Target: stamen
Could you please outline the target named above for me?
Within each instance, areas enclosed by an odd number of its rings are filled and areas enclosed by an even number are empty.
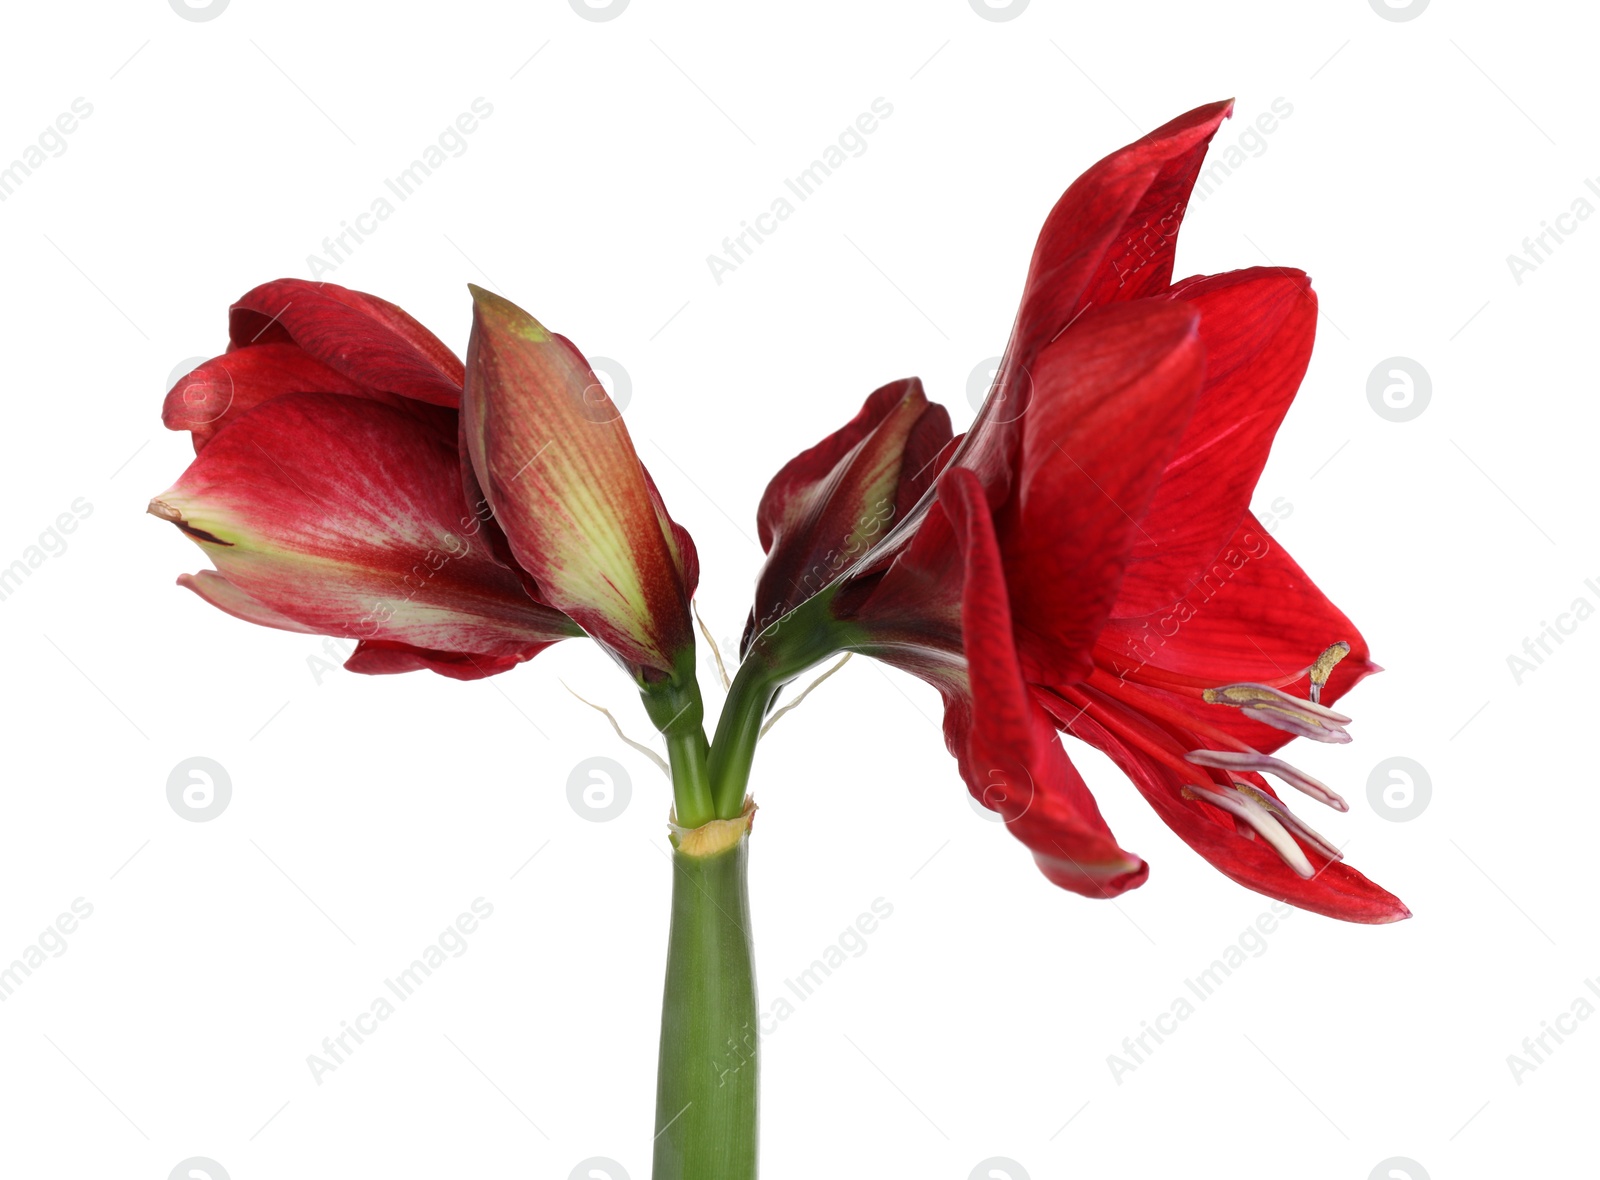
[[[1335,666],[1348,655],[1351,649],[1347,642],[1339,641],[1322,652],[1309,670],[1310,683],[1309,696],[1312,703],[1319,703],[1322,690],[1325,686]]]
[[[1313,877],[1315,872],[1304,852],[1276,817],[1258,802],[1253,791],[1249,794],[1236,790],[1214,790],[1192,784],[1185,788],[1242,820],[1263,838],[1289,867],[1305,880]]]
[[[1278,819],[1290,832],[1315,848],[1330,860],[1343,860],[1342,851],[1319,833],[1306,824],[1280,801],[1262,793],[1246,783],[1235,782],[1236,788],[1247,792]]]
[[[1240,683],[1204,690],[1203,699],[1208,703],[1236,706],[1254,719],[1280,730],[1319,741],[1342,744],[1351,741],[1350,735],[1341,727],[1352,719],[1317,703],[1301,699],[1262,684]]]
[[[1245,753],[1201,749],[1189,752],[1186,757],[1189,762],[1208,767],[1270,774],[1307,795],[1341,812],[1349,810],[1347,802],[1323,783],[1281,759],[1255,752]]]

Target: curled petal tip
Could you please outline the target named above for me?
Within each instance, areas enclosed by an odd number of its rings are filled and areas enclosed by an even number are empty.
[[[524,309],[504,297],[470,283],[469,289],[474,299],[476,315],[479,321],[496,330],[505,331],[531,343],[544,344],[553,340],[553,334],[539,321]]]

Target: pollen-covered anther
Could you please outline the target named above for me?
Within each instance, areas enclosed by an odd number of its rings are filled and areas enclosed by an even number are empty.
[[[1190,783],[1185,789],[1235,816],[1260,835],[1285,863],[1304,879],[1310,879],[1316,873],[1303,850],[1278,818],[1258,800],[1262,797],[1253,790],[1248,793],[1238,789],[1211,789]]]
[[[1261,684],[1241,683],[1203,690],[1203,698],[1207,703],[1228,705],[1240,708],[1245,714],[1274,728],[1318,741],[1341,744],[1350,742],[1350,735],[1342,727],[1352,719],[1315,702],[1302,699]]]
[[[1342,850],[1303,821],[1281,801],[1259,790],[1247,783],[1235,781],[1234,785],[1236,789],[1254,799],[1271,814],[1288,830],[1303,843],[1309,845],[1331,860],[1343,860]]]
[[[1313,703],[1320,703],[1321,692],[1326,685],[1335,666],[1350,653],[1351,647],[1346,641],[1339,641],[1323,651],[1310,667],[1308,674],[1310,682],[1309,697]]]
[[[1189,762],[1202,766],[1237,771],[1270,774],[1305,794],[1341,812],[1348,811],[1348,804],[1344,799],[1320,781],[1283,760],[1267,755],[1254,752],[1221,751],[1200,749],[1191,751],[1185,756]]]

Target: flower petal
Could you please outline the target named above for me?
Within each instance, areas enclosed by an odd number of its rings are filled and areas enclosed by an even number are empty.
[[[206,551],[230,586],[266,610],[320,634],[405,644],[425,651],[524,658],[556,639],[580,633],[571,620],[527,595],[515,574],[495,562],[461,491],[452,412],[434,409],[428,415],[334,394],[290,394],[272,400],[235,420],[211,440],[174,487],[151,504],[152,512],[176,524]],[[282,626],[208,580],[190,587],[240,617]]]
[[[947,459],[977,472],[996,505],[1010,492],[1025,416],[1051,374],[1040,373],[1040,353],[1089,309],[1165,293],[1170,282],[1177,233],[1209,142],[1234,105],[1230,99],[1194,109],[1098,162],[1073,183],[1049,213],[1037,241],[1013,329],[990,391],[973,424]],[[926,499],[902,514],[888,536],[870,555],[870,571],[876,574],[905,549],[931,503]]]
[[[228,614],[247,622],[278,629],[309,634],[320,634],[317,628],[302,623],[265,605],[252,597],[214,570],[204,570],[192,575],[184,574],[179,576],[177,584],[192,591],[204,600]]]
[[[1302,878],[1264,841],[1243,834],[1230,814],[1198,797],[1187,797],[1175,772],[1120,739],[1098,721],[1096,706],[1084,710],[1068,709],[1067,731],[1110,756],[1128,776],[1168,826],[1218,870],[1245,887],[1303,909],[1350,922],[1380,924],[1408,918],[1411,912],[1399,899],[1341,861],[1331,861],[1314,847],[1301,845],[1314,870],[1311,878]]]
[[[224,425],[273,397],[296,392],[321,392],[373,398],[395,404],[402,400],[399,396],[374,390],[327,366],[292,343],[276,342],[233,350],[210,359],[180,379],[167,394],[163,407],[163,424],[171,430],[190,430],[196,451],[200,450]]]
[[[1035,397],[1025,416],[1017,485],[998,522],[1017,628],[1031,679],[1052,683],[1069,681],[1089,671],[1091,647],[1115,600],[1126,554],[1162,470],[1182,434],[1201,383],[1202,361],[1194,311],[1177,302],[1145,300],[1089,314],[1041,355]]]
[[[402,309],[377,297],[331,284],[281,278],[252,289],[230,309],[231,350],[275,342],[293,343],[313,357],[365,387],[447,407],[458,407],[464,374],[462,364],[442,342]]]
[[[1247,512],[1237,531],[1185,597],[1166,609],[1145,615],[1113,617],[1102,632],[1099,645],[1113,674],[1137,676],[1147,666],[1218,686],[1243,682],[1274,682],[1306,669],[1326,647],[1341,640],[1349,643],[1352,651],[1335,666],[1320,701],[1329,705],[1378,668],[1363,637],[1348,617],[1322,593],[1281,545]],[[1184,699],[1184,707],[1201,710],[1204,722],[1227,731],[1268,754],[1292,737],[1246,717],[1237,710]]]
[[[474,286],[475,310],[461,423],[474,471],[519,564],[536,580],[544,597],[631,667],[670,672],[679,653],[694,645],[687,586],[694,548],[681,542],[636,454],[622,419],[579,350],[510,302]]]
[[[549,644],[535,645],[510,655],[496,655],[430,651],[391,641],[362,640],[343,666],[348,671],[371,675],[395,674],[418,670],[430,670],[453,679],[468,681],[480,679],[507,671],[537,654]]]
[[[1037,241],[1014,326],[990,393],[958,454],[960,462],[978,471],[992,494],[1004,487],[1022,413],[1039,391],[1038,355],[1088,309],[1160,294],[1169,286],[1178,231],[1208,144],[1223,119],[1232,113],[1231,99],[1192,110],[1096,163],[1070,186],[1047,216]]]
[[[971,699],[947,696],[945,728],[947,742],[974,797],[1003,816],[1010,831],[1033,851],[1038,866],[1053,883],[1089,897],[1112,897],[1144,882],[1148,866],[1118,846],[1086,785],[1062,749],[1052,721],[1026,688],[1015,648],[1003,566],[983,488],[972,472],[955,468],[940,479],[940,501],[949,514],[964,557],[963,625]]]
[[[952,436],[947,411],[927,401],[919,379],[909,378],[887,384],[872,393],[850,423],[788,462],[768,484],[757,514],[759,536],[768,556],[760,574],[744,642],[834,580],[932,486],[933,459]]]
[[[1317,300],[1304,273],[1274,268],[1247,270],[1188,280],[1173,289],[1169,296],[1198,310],[1206,378],[1184,437],[1168,464],[1133,543],[1117,606],[1118,613],[1142,614],[1167,608],[1183,596],[1231,537],[1245,513],[1276,432],[1297,391],[1311,355],[1317,315]]]

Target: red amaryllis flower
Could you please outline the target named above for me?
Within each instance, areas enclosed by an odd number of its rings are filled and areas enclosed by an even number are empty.
[[[1146,880],[1145,863],[1120,848],[1055,736],[1062,729],[1109,754],[1179,836],[1236,882],[1307,909],[1352,921],[1385,922],[1409,915],[1398,900],[1340,861],[1338,850],[1292,814],[1266,775],[1343,811],[1337,794],[1271,754],[1293,735],[1342,743],[1348,718],[1328,707],[1374,667],[1361,636],[1249,514],[1249,498],[1310,357],[1317,307],[1307,277],[1296,270],[1253,269],[1171,283],[1175,238],[1209,140],[1232,106],[1223,102],[1187,114],[1100,162],[1069,188],[1044,224],[996,384],[970,431],[937,459],[937,486],[895,521],[883,539],[797,614],[755,644],[812,643],[825,631],[834,647],[866,652],[929,680],[946,698],[945,737],[971,793],[1003,816],[1052,882],[1092,897],[1113,896]],[[840,474],[845,460],[814,478],[823,485]],[[775,547],[768,566],[791,560]]]
[[[517,447],[539,434],[517,471],[515,494],[504,494],[496,466],[486,466],[482,482],[497,489],[510,535],[491,509],[460,440],[464,367],[446,346],[402,310],[376,297],[326,284],[282,280],[256,288],[231,309],[229,349],[176,384],[163,409],[167,426],[191,431],[198,456],[174,487],[152,502],[150,512],[177,525],[206,552],[217,568],[178,581],[228,613],[263,625],[359,640],[346,668],[373,674],[428,668],[454,678],[473,679],[507,670],[560,639],[590,632],[640,676],[670,672],[694,582],[693,542],[670,522],[652,486],[645,504],[593,503],[541,474],[565,452],[556,445],[537,455],[550,419],[542,405],[610,405],[580,354],[563,340],[570,365],[549,373],[498,362],[472,378],[477,417],[495,416],[503,445]],[[617,584],[636,592],[640,579],[627,561],[607,568],[608,552],[592,559],[590,582],[616,577],[592,602],[550,570],[563,568],[548,537],[529,523],[560,513],[603,529],[670,530],[676,564],[652,572],[669,584],[639,610]],[[588,454],[606,454],[613,479],[649,483],[619,421],[586,435]],[[506,317],[474,328],[474,349],[503,359],[545,347]]]

